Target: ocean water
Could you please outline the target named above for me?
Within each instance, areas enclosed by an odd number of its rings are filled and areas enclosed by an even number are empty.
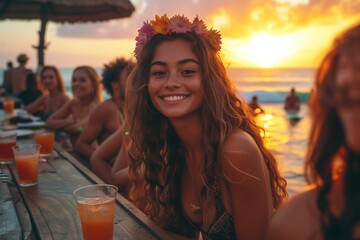
[[[310,127],[310,120],[307,106],[305,103],[301,105],[300,115],[302,119],[296,122],[288,120],[282,103],[269,103],[261,105],[266,113],[257,116],[257,124],[265,129],[265,140],[266,144],[273,152],[279,164],[281,173],[284,175],[288,183],[287,189],[290,195],[292,195],[306,186],[306,183],[303,172],[304,168],[304,161],[307,148],[307,144]]]
[[[249,101],[253,95],[257,95],[260,103],[283,103],[291,88],[294,87],[302,101],[302,102],[306,102],[310,92],[315,72],[315,69],[307,68],[286,68],[284,69],[228,69],[228,73],[230,77],[235,84],[238,92],[247,101]]]
[[[282,173],[288,181],[288,188],[289,195],[292,195],[306,186],[306,184],[303,173],[304,159],[307,148],[307,140],[309,131],[310,123],[309,115],[307,105],[307,101],[314,77],[315,69],[305,68],[267,69],[231,68],[227,70],[230,78],[234,82],[238,94],[244,101],[249,102],[252,96],[257,95],[260,104],[266,113],[257,116],[257,123],[265,129],[265,138],[267,146],[273,151],[278,162]],[[300,115],[303,118],[297,122],[291,122],[287,119],[286,114],[283,108],[283,103],[290,90],[293,86],[302,100]],[[71,96],[71,83],[72,68],[60,68],[66,87],[67,91]],[[0,83],[2,83],[3,69],[0,69]],[[99,74],[102,72],[102,68],[96,68]],[[109,96],[104,92],[105,99]]]
[[[234,83],[237,89],[238,95],[242,97],[248,103],[253,95],[257,95],[259,103],[266,113],[257,116],[257,124],[265,129],[265,138],[267,146],[273,151],[280,167],[280,170],[287,180],[288,184],[287,190],[290,196],[306,186],[306,182],[304,176],[304,161],[307,148],[307,144],[310,127],[310,120],[307,106],[307,102],[312,86],[315,73],[315,69],[307,68],[289,68],[285,69],[228,69],[229,76]],[[292,122],[288,120],[285,110],[283,108],[284,100],[293,86],[296,90],[302,102],[299,115],[303,118],[297,122]]]

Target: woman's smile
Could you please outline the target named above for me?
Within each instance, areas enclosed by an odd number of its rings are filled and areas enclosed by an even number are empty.
[[[160,97],[164,102],[169,103],[175,103],[180,102],[188,98],[190,96],[188,95],[173,95],[169,96],[166,96]]]

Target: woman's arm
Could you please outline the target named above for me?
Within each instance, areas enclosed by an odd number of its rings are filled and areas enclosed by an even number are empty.
[[[121,148],[122,144],[122,138],[123,132],[122,128],[120,128],[102,143],[94,152],[91,156],[90,160],[90,164],[92,171],[96,174],[105,182],[114,184],[111,178],[111,173],[112,165]],[[121,168],[125,168],[122,165]]]
[[[26,106],[25,109],[28,113],[32,114],[39,111],[44,110],[45,106],[44,107],[45,98],[48,96],[41,96],[38,98],[32,103]]]
[[[122,143],[121,148],[118,154],[111,171],[111,179],[113,183],[121,189],[127,190],[128,187],[130,183],[130,180],[128,174],[128,159],[127,152],[126,148],[128,139],[127,140],[124,134],[127,128],[125,122],[117,132],[121,132],[120,133],[122,137]]]
[[[89,118],[88,116],[80,120],[75,120],[69,125],[68,125],[62,129],[71,134],[80,134],[85,128],[88,123]]]
[[[126,192],[130,184],[130,180],[128,175],[127,154],[124,144],[120,149],[119,154],[118,154],[113,167],[111,171],[111,179],[112,183],[118,187],[120,191],[124,191]]]
[[[106,122],[111,118],[114,113],[113,111],[108,109],[105,104],[101,104],[95,108],[91,113],[89,120],[84,130],[80,135],[76,143],[76,152],[83,156],[88,158],[92,156],[92,155],[96,149],[97,144],[95,144],[103,130],[106,130]],[[121,143],[121,138],[120,141]]]
[[[253,139],[250,135],[240,130],[237,130],[226,139],[224,146],[224,154],[220,157],[220,162],[225,178],[225,188],[223,188],[225,206],[229,209],[233,216],[236,235],[236,239],[263,239],[265,238],[270,219],[273,212],[271,188],[268,171],[262,153]]]
[[[74,119],[72,117],[68,117],[71,115],[71,110],[73,106],[74,102],[74,100],[71,100],[68,102],[61,108],[51,115],[47,121],[46,122],[46,126],[47,128],[56,129],[54,130],[62,129],[74,123]]]

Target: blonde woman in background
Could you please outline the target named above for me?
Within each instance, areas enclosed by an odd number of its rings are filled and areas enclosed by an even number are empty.
[[[51,129],[64,131],[70,135],[72,145],[74,145],[80,133],[82,132],[88,121],[88,118],[91,112],[102,100],[102,89],[100,83],[100,77],[94,68],[89,66],[80,66],[74,69],[71,84],[73,98],[51,116],[46,123],[46,127]]]

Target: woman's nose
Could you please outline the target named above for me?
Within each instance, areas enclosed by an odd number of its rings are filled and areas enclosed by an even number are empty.
[[[178,79],[178,77],[176,73],[170,73],[167,80],[165,84],[165,87],[170,88],[176,88],[180,87],[180,83]]]

